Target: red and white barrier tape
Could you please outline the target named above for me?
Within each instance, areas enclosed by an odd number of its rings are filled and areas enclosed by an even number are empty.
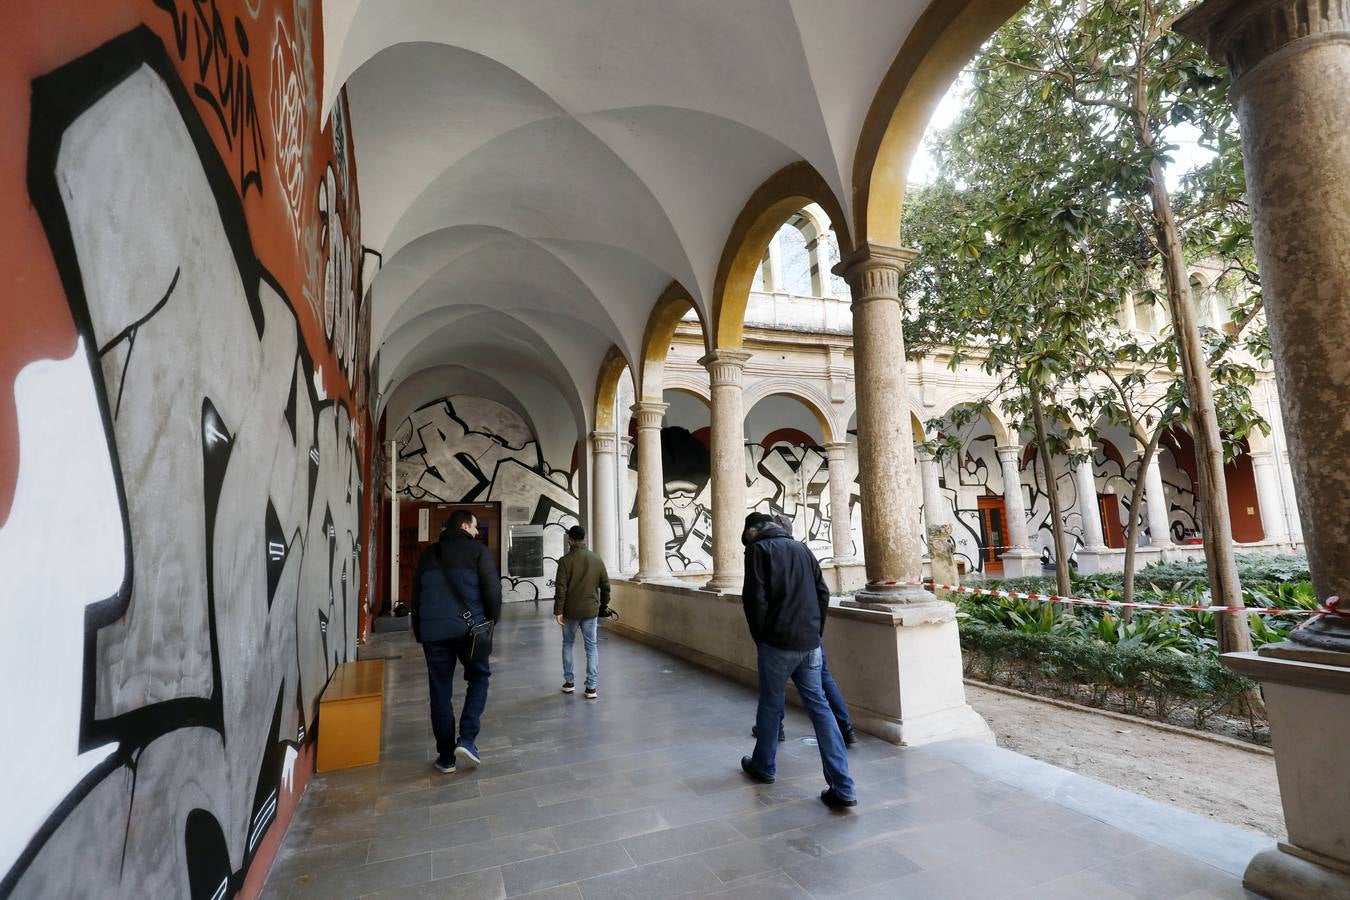
[[[1263,615],[1305,615],[1350,617],[1350,609],[1340,609],[1340,597],[1331,597],[1316,609],[1294,609],[1238,606],[1161,604],[1135,601],[1130,602],[1006,591],[918,582],[881,581],[869,583],[868,587],[916,586],[958,593],[1047,602],[1059,604],[1115,608],[1125,608],[1158,611],[1173,611],[1219,613],[1253,613]]]

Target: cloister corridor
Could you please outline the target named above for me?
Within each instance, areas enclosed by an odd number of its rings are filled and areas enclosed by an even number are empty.
[[[601,634],[602,699],[595,703],[557,692],[557,630],[545,607],[512,605],[500,631],[478,770],[441,776],[432,769],[425,664],[407,632],[375,635],[362,656],[386,658],[388,686],[380,764],[315,776],[267,880],[265,898],[556,898],[658,900],[679,897],[779,900],[850,898],[1177,900],[1242,899],[1241,872],[1267,839],[982,743],[958,741],[907,750],[865,734],[849,754],[861,804],[848,814],[833,813],[819,803],[820,761],[804,714],[791,707],[775,785],[754,785],[740,773],[736,760],[750,749],[755,693],[749,688],[604,629]]]

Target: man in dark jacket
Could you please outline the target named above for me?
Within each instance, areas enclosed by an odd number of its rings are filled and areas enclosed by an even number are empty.
[[[497,569],[486,546],[477,539],[477,519],[467,510],[456,510],[446,522],[437,544],[422,551],[412,589],[411,622],[414,638],[422,644],[428,667],[431,719],[437,747],[436,768],[444,774],[456,771],[456,760],[472,768],[482,762],[475,744],[487,698],[490,668],[487,660],[475,661],[470,656],[470,626],[486,619],[496,621],[500,618],[501,590]],[[457,742],[453,707],[453,681],[456,659],[463,667],[467,687],[464,705],[460,718]]]
[[[585,700],[597,700],[599,663],[598,642],[598,619],[610,600],[610,585],[605,564],[599,556],[585,547],[586,532],[582,526],[576,524],[567,531],[569,551],[559,562],[555,578],[554,616],[562,630],[562,661],[564,673],[563,693],[574,693],[573,656],[575,636],[578,627],[582,632],[586,656]]]
[[[790,676],[813,724],[827,785],[820,800],[835,809],[857,805],[853,782],[850,776],[844,740],[821,687],[822,637],[830,597],[818,563],[807,546],[795,540],[766,514],[754,513],[746,518],[745,578],[742,594],[744,613],[758,652],[759,699],[756,723],[756,743],[753,755],[741,758],[742,771],[759,782],[772,783],[775,779],[779,724],[783,708],[787,680]]]

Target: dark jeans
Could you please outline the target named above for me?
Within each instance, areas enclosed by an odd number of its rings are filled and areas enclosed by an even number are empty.
[[[823,651],[819,648],[809,651],[783,650],[760,643],[758,650],[759,699],[756,724],[757,736],[751,763],[759,773],[772,778],[775,774],[778,743],[778,726],[782,713],[787,679],[791,678],[812,722],[827,784],[842,798],[855,799],[854,783],[849,774],[847,754],[842,735],[822,688]]]
[[[480,731],[480,718],[485,708],[491,671],[487,661],[476,662],[468,658],[470,637],[422,643],[427,663],[430,692],[430,712],[438,755],[447,756],[453,754],[456,744],[456,730],[453,702],[453,679],[457,660],[462,665],[467,686],[464,705],[459,721],[459,741],[473,745]]]
[[[828,668],[828,663],[822,647],[821,680],[822,689],[842,735],[853,729],[850,715],[841,691],[832,676]],[[779,721],[781,731],[785,715],[784,711],[780,710]]]

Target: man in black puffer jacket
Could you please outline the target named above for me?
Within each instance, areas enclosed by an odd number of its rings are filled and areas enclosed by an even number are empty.
[[[428,667],[431,716],[438,754],[434,767],[444,773],[456,772],[456,760],[475,768],[481,761],[476,744],[488,691],[490,668],[487,660],[475,661],[470,656],[469,622],[498,621],[501,609],[500,578],[488,548],[477,539],[477,520],[468,510],[456,510],[446,522],[437,544],[422,551],[412,588],[411,624],[415,639],[422,644]],[[460,716],[458,742],[453,709],[453,681],[456,659],[462,665],[467,686],[464,707]]]
[[[813,724],[827,785],[820,799],[834,810],[857,805],[842,734],[822,689],[821,672],[823,662],[822,639],[830,598],[818,562],[807,546],[795,540],[766,514],[754,513],[745,519],[745,575],[742,597],[747,624],[758,649],[759,700],[756,723],[756,745],[752,756],[742,757],[741,767],[750,778],[769,784],[775,780],[778,737],[787,680],[791,678]]]

